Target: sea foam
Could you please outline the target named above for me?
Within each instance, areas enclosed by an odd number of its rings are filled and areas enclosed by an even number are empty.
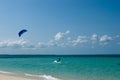
[[[1,74],[13,74],[15,73],[4,71],[0,71]]]
[[[62,80],[57,78],[56,78],[50,75],[37,75],[29,74],[25,73],[25,76],[30,77],[34,77],[39,80]]]
[[[23,78],[24,76],[27,77],[34,79],[35,77],[35,80],[62,80],[49,75],[37,75],[25,73],[22,75],[24,75]],[[13,75],[17,76],[16,75],[18,76],[19,74],[14,73],[5,71],[0,71],[1,74],[6,74],[15,76]],[[19,75],[21,76],[21,74]]]

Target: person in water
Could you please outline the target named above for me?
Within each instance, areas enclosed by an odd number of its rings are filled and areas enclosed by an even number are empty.
[[[53,62],[57,63],[61,63],[61,58],[58,58]]]
[[[57,62],[60,62],[61,60],[62,59],[58,58]]]

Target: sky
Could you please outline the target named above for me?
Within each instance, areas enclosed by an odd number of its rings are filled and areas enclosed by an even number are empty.
[[[118,0],[0,0],[0,54],[120,54],[120,1]],[[29,30],[20,37],[18,36],[18,32],[23,29]]]

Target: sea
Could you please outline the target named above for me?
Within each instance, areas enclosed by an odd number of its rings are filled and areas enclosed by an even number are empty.
[[[23,76],[31,78],[34,80],[120,80],[120,56],[108,55],[0,55],[0,74],[6,74],[19,76]],[[58,63],[57,63],[54,61],[58,59],[59,58],[62,60]]]

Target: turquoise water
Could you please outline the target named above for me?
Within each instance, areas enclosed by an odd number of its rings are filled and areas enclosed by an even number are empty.
[[[43,75],[55,77],[55,78],[63,80],[120,80],[120,57],[100,57],[96,56],[92,57],[86,56],[88,57],[81,56],[43,56],[37,55],[33,57],[32,56],[28,56],[28,54],[26,58],[24,55],[19,57],[18,56],[6,57],[1,57],[0,60],[0,71],[5,71],[15,73],[21,74],[25,73],[24,74],[39,75]],[[54,60],[58,58],[59,57],[61,58],[61,63],[54,63]],[[50,79],[45,79],[48,80]],[[55,80],[54,78],[53,80]]]

